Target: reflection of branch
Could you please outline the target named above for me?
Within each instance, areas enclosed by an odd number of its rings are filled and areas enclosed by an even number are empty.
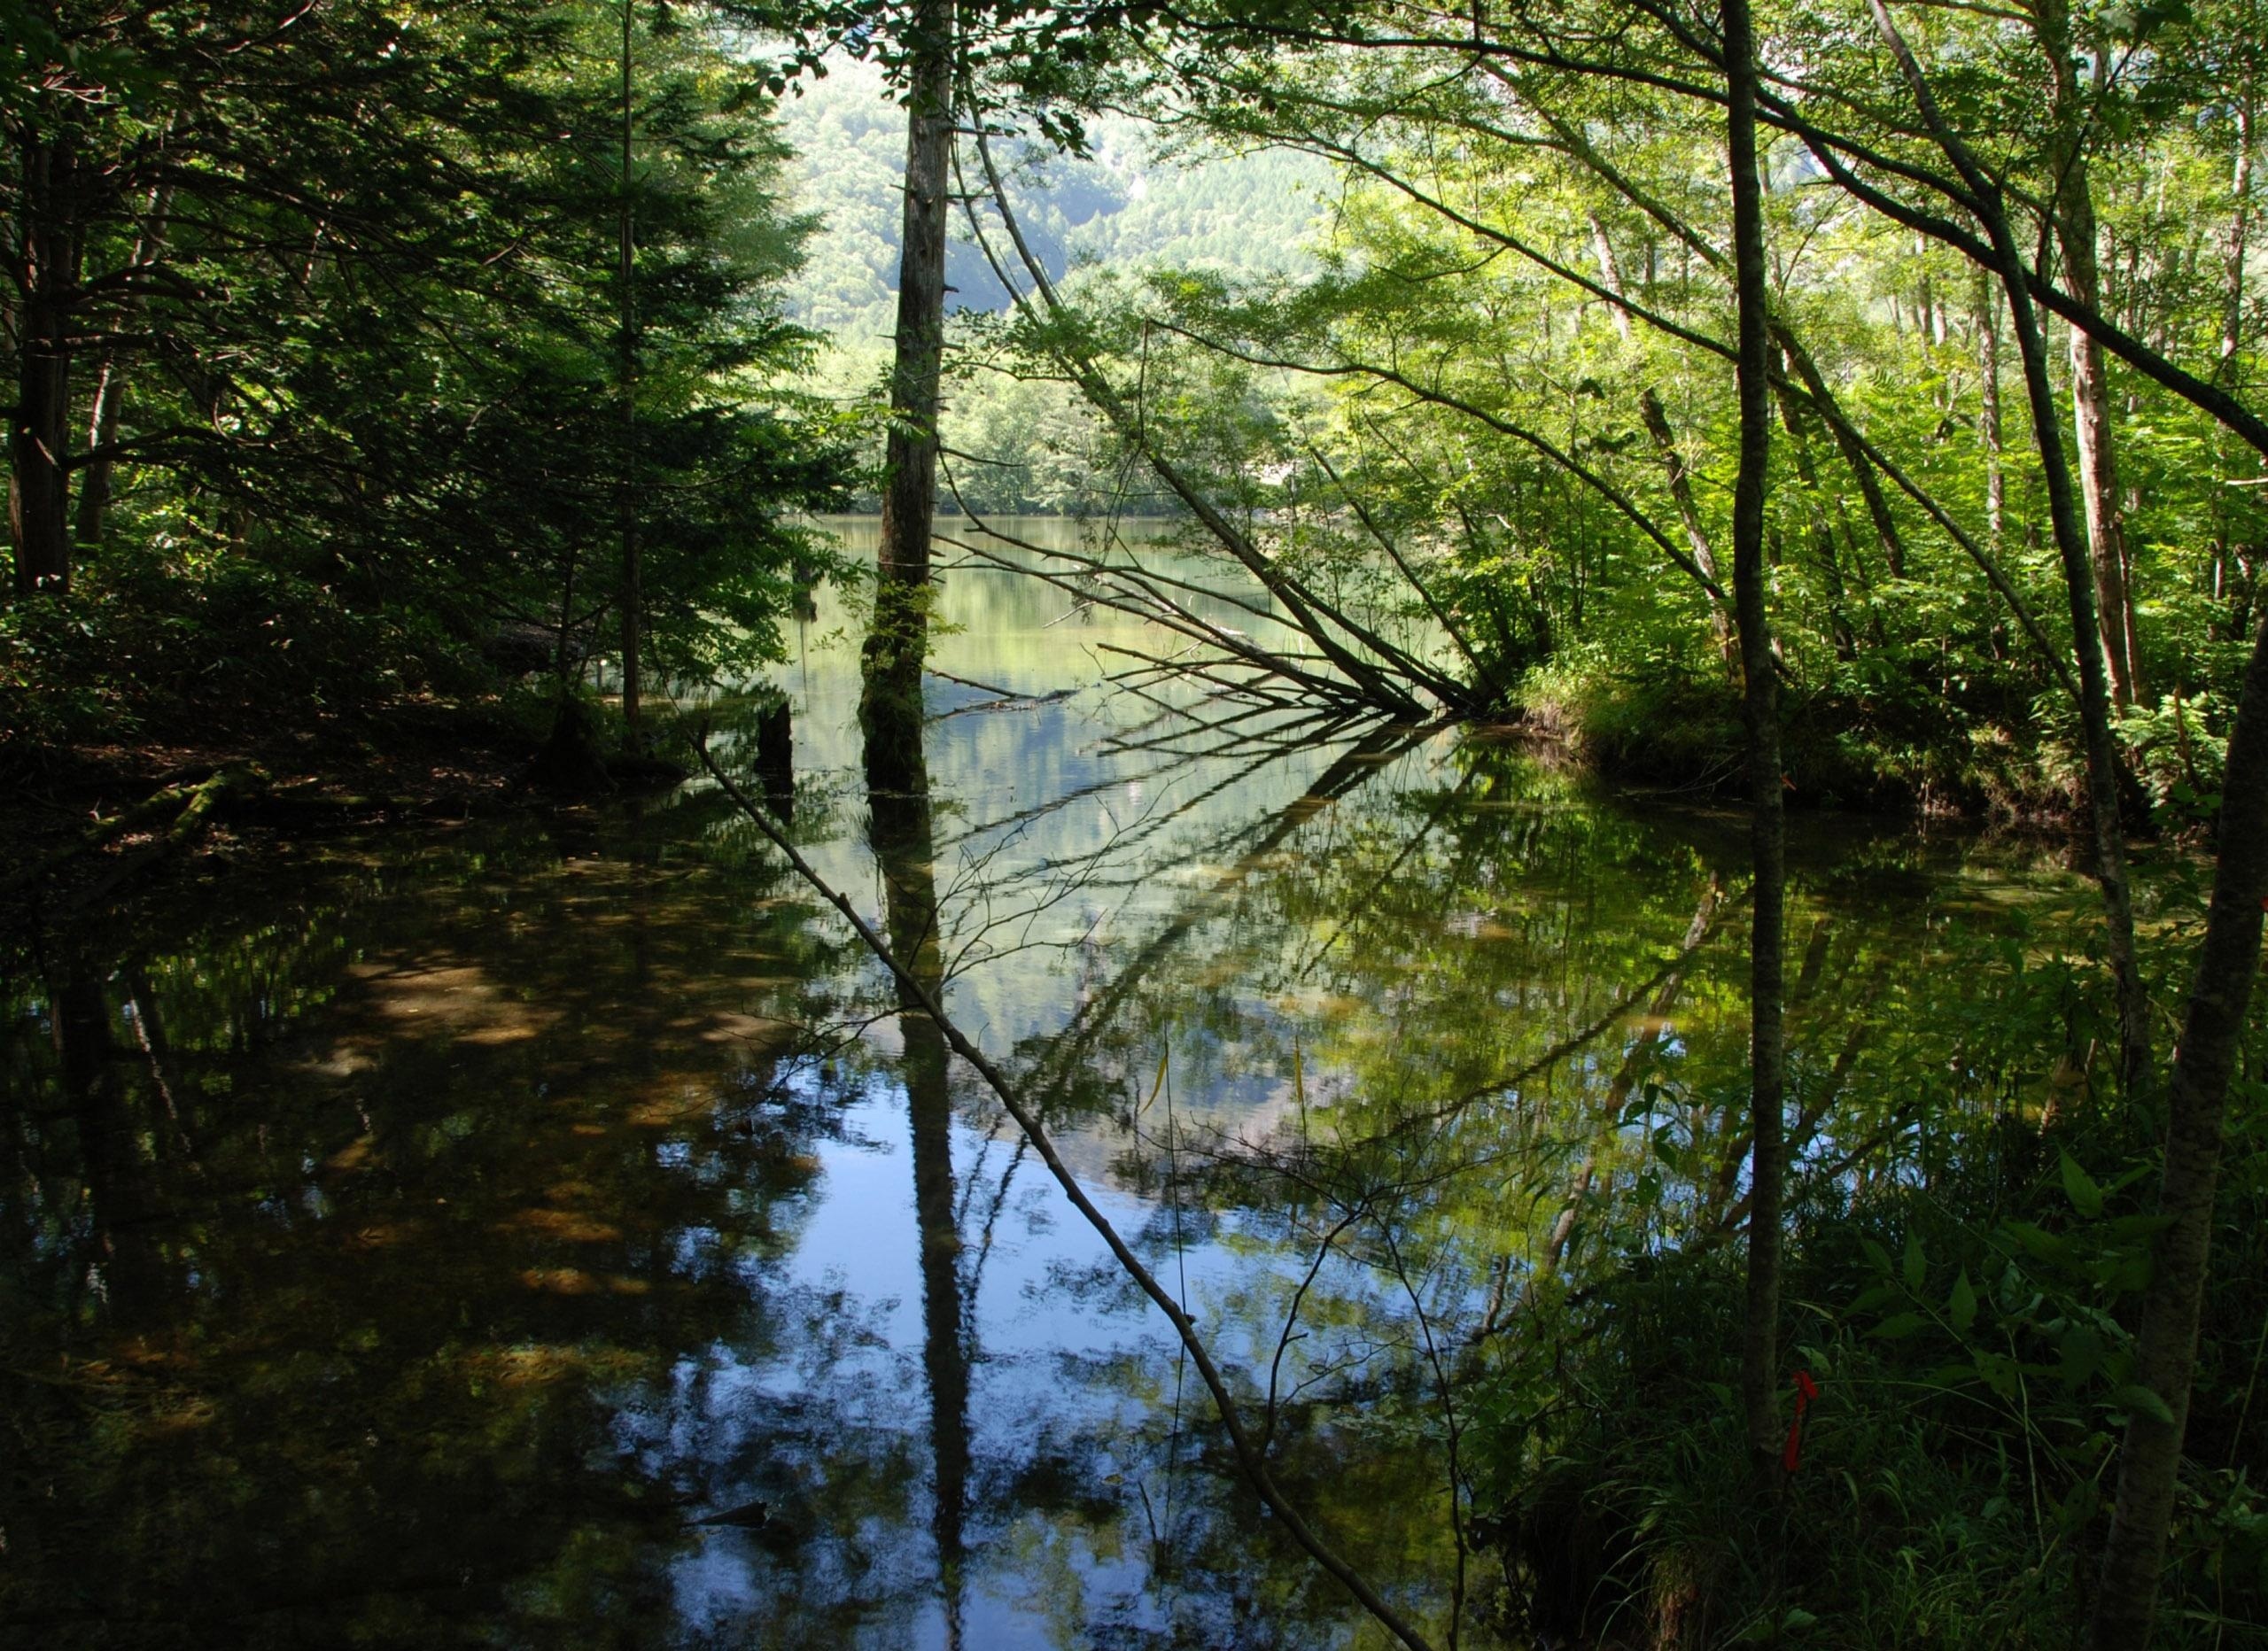
[[[1697,935],[1689,930],[1688,943],[1651,975],[1627,990],[1599,1017],[1514,1071],[1492,1079],[1438,1108],[1395,1127],[1398,1133],[1421,1124],[1436,1125],[1449,1122],[1481,1098],[1508,1090],[1548,1070],[1604,1034],[1633,1011],[1645,994],[1681,973],[1696,953],[1709,942],[1727,910],[1720,904],[1698,928]]]
[[[900,993],[927,1014],[951,1049],[972,1068],[999,1099],[1075,1208],[1104,1242],[1123,1271],[1169,1320],[1213,1399],[1239,1462],[1252,1487],[1301,1548],[1352,1593],[1366,1611],[1411,1651],[1432,1651],[1427,1640],[1318,1534],[1277,1484],[1260,1442],[1254,1438],[1224,1377],[1187,1314],[1146,1266],[1087,1193],[1060,1156],[1037,1113],[1023,1102],[998,1067],[950,1019],[931,986],[913,973],[849,901],[825,880],[776,826],[721,768],[708,750],[705,737],[696,737],[695,747],[703,765],[723,790],[819,896],[843,917],[897,981]]]
[[[1425,1355],[1433,1371],[1445,1427],[1445,1447],[1450,1520],[1456,1554],[1448,1642],[1451,1651],[1457,1647],[1466,1584],[1467,1542],[1463,1518],[1464,1478],[1460,1450],[1462,1432],[1449,1376],[1443,1364],[1429,1314],[1403,1260],[1391,1224],[1382,1218],[1377,1222],[1395,1277],[1410,1303],[1423,1338]]]
[[[1262,1448],[1272,1443],[1279,1412],[1279,1386],[1282,1364],[1292,1343],[1303,1337],[1304,1332],[1294,1333],[1304,1301],[1340,1236],[1368,1212],[1367,1200],[1357,1200],[1349,1206],[1347,1213],[1324,1235],[1305,1275],[1293,1293],[1279,1333],[1270,1365],[1262,1425]]]
[[[1057,1039],[1049,1068],[1058,1074],[1083,1058],[1087,1047],[1149,970],[1221,905],[1230,893],[1299,826],[1363,782],[1387,761],[1421,741],[1432,730],[1390,725],[1373,731],[1332,762],[1300,798],[1285,808],[1232,866],[1222,873],[1214,885],[1149,941],[1105,991],[1088,1004]]]

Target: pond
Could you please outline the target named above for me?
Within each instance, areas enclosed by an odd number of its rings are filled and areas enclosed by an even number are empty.
[[[662,799],[317,839],[211,870],[21,951],[9,976],[0,1139],[1,1618],[28,1644],[103,1646],[1356,1646],[1383,1639],[1253,1498],[1171,1327],[1127,1281],[985,1088],[713,785]],[[1099,679],[1161,643],[1135,620],[1008,572],[948,574],[921,795],[869,812],[855,730],[856,616],[829,600],[790,637],[795,841],[865,916],[925,957],[955,1019],[1040,1110],[1090,1196],[1191,1314],[1269,1444],[1285,1494],[1401,1609],[1486,1645],[1495,1565],[1452,1500],[1460,1382],[1535,1294],[1657,1247],[1722,1240],[1739,1222],[1745,920],[1742,822],[1689,798],[1618,799],[1509,736],[1260,717],[1207,731],[1192,689],[1113,693]],[[1981,1028],[2000,988],[2039,991],[2085,892],[2045,849],[1883,821],[1798,820],[1790,967],[1794,1141],[1814,1174],[1852,1180],[1912,1173],[1964,1126],[2044,1104],[2067,1075],[1995,1066]],[[1019,525],[1037,543],[1076,543],[1078,523]],[[734,762],[736,698],[711,708]]]

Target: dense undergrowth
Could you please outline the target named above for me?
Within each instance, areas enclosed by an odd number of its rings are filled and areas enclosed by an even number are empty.
[[[256,561],[230,562],[203,578],[188,578],[122,561],[92,571],[67,595],[0,609],[0,742],[19,755],[44,747],[247,734],[284,724],[307,725],[326,711],[369,711],[410,694],[485,695],[498,691],[502,682],[473,646],[417,608],[351,605],[332,589]]]
[[[1471,1434],[1483,1531],[1505,1564],[1503,1611],[1516,1637],[1541,1643],[1683,1648],[1752,1643],[1867,1647],[2048,1647],[2077,1643],[2087,1617],[2127,1408],[2157,1402],[2131,1381],[2134,1292],[2148,1268],[2157,1155],[2155,1120],[2099,1099],[2063,1050],[2074,1035],[2068,990],[2018,994],[1992,1040],[1937,1076],[1945,1105],[1919,1106],[1894,1167],[1860,1179],[1828,1173],[1835,1150],[1815,1143],[1793,1190],[1785,1283],[1790,1371],[1815,1384],[1777,1498],[1757,1496],[1736,1398],[1744,1283],[1737,1244],[1628,1247],[1595,1257],[1585,1284],[1563,1295],[1549,1286],[1491,1354]],[[2213,1265],[2157,1643],[2219,1651],[2268,1644],[2268,1503],[2257,1465],[2268,1458],[2268,1399],[2261,1382],[2268,1298],[2268,1155],[2255,1080],[2222,1187]]]
[[[1818,683],[1792,685],[1783,698],[1783,755],[1790,806],[1916,812],[2000,822],[2054,822],[2076,818],[2085,802],[2077,713],[2054,693],[2037,694],[2024,682],[1947,663],[1866,655],[1839,664]],[[1737,694],[1725,677],[1674,653],[1619,652],[1586,647],[1554,659],[1529,672],[1520,692],[1526,717],[1564,740],[1605,777],[1642,787],[1732,794],[1744,783]],[[2226,696],[2209,691],[2128,711],[2121,721],[2122,755],[2129,768],[2124,799],[2137,833],[2208,826],[2218,806],[2218,780],[2225,758]]]

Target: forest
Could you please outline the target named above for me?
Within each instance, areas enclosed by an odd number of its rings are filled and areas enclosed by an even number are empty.
[[[0,606],[0,1622],[54,1646],[775,1646],[2268,1647],[2268,1043],[2252,999],[2268,905],[2268,263],[2254,179],[2268,19],[2252,0],[1149,0],[1084,6],[977,0],[0,0],[0,351],[9,387],[9,570]]]

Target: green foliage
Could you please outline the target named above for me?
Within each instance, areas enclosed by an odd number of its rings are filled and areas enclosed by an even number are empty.
[[[2146,1120],[2097,1105],[2078,1056],[2102,1029],[2080,1012],[2093,969],[2075,973],[2034,936],[1947,931],[1948,955],[1870,1011],[1883,1035],[1858,1089],[1836,1105],[1835,1142],[1865,1136],[1864,1113],[1884,1103],[1903,1111],[1898,1169],[1847,1177],[1837,1152],[1798,1143],[1784,1290],[1791,1308],[1787,1362],[1819,1384],[1782,1499],[1759,1498],[1749,1477],[1735,1391],[1744,1298],[1736,1244],[1657,1245],[1635,1186],[1588,1217],[1596,1232],[1581,1289],[1538,1296],[1473,1383],[1476,1506],[1516,1565],[1513,1605],[1534,1630],[1683,1647],[1787,1639],[1798,1613],[1837,1647],[2068,1645],[2083,1621],[2127,1414],[2161,1402],[2133,1382],[2132,1297],[2148,1270],[2156,1158]],[[2228,1283],[2208,1302],[2182,1494],[2169,1561],[2165,1646],[2249,1645],[2268,1608],[2268,1528],[2251,1464],[2268,1446],[2255,1387],[2264,1313],[2259,1254],[2268,1172],[2255,1122],[2241,1141],[2223,1192],[2214,1273]],[[1929,982],[1947,974],[1961,983],[1940,996]]]
[[[652,8],[633,42],[630,174],[622,174],[618,9],[505,0],[407,19],[360,2],[322,8],[280,34],[227,8],[164,12],[90,24],[89,36],[132,59],[132,75],[68,92],[99,58],[79,53],[50,93],[12,112],[13,131],[54,155],[46,185],[11,174],[12,203],[30,233],[49,215],[79,225],[88,281],[67,298],[89,341],[64,361],[71,421],[85,436],[98,385],[125,385],[114,428],[74,465],[73,505],[84,512],[100,452],[114,452],[109,515],[83,533],[67,616],[11,617],[11,734],[48,737],[116,710],[115,733],[167,713],[180,724],[445,682],[462,689],[493,682],[478,659],[498,636],[555,638],[547,652],[570,664],[602,654],[618,624],[622,546],[636,527],[649,670],[695,680],[740,670],[777,651],[776,621],[829,560],[796,517],[841,500],[848,450],[838,415],[793,386],[814,340],[781,317],[781,291],[809,227],[781,205],[781,149],[743,62],[700,18]],[[27,287],[12,299],[15,338],[50,299]],[[625,213],[636,244],[627,291],[616,262]]]

